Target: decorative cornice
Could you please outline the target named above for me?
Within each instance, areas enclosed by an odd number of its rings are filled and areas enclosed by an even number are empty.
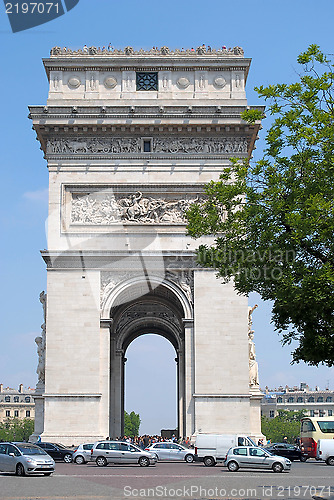
[[[242,48],[237,46],[232,48],[231,47],[227,48],[224,46],[220,49],[218,49],[202,46],[190,49],[178,49],[172,50],[165,46],[148,50],[141,49],[137,50],[130,46],[123,48],[125,49],[103,48],[93,46],[89,47],[85,46],[81,49],[74,50],[66,47],[60,48],[62,47],[54,46],[50,52],[50,57],[54,58],[59,57],[71,57],[75,56],[84,57],[109,57],[116,58],[120,56],[133,57],[142,56],[149,57],[164,56],[169,57],[180,56],[193,57],[210,56],[214,57],[218,56],[231,57],[244,57],[244,52]]]

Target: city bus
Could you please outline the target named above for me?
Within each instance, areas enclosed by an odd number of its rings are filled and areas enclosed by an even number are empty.
[[[300,444],[301,450],[308,455],[308,458],[316,458],[317,447],[317,443],[319,439],[334,439],[334,417],[305,417],[301,419]]]

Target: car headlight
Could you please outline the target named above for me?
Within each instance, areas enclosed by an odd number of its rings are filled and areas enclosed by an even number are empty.
[[[37,462],[34,460],[30,458],[26,458],[26,461],[31,464],[36,465],[37,465]]]

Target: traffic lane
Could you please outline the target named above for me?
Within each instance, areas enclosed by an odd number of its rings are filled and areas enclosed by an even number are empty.
[[[231,474],[223,464],[219,464],[214,467],[206,467],[200,463],[187,464],[183,463],[160,462],[156,465],[145,468],[135,465],[111,465],[99,468],[93,463],[81,466],[62,464],[62,471],[58,469],[57,473],[63,473],[102,485],[113,486],[124,491],[143,490],[143,496],[152,496],[144,494],[149,488],[187,486],[201,486],[205,489],[226,487],[227,492],[239,485],[243,488],[249,486],[256,488],[258,496],[264,487],[275,487],[278,498],[295,488],[295,493],[299,493],[300,498],[307,498],[307,493],[320,494],[323,487],[329,492],[333,482],[333,469],[324,463],[311,461],[305,463],[293,462],[291,471],[279,474],[266,470],[258,470],[243,469]],[[211,497],[202,493],[202,497]]]
[[[33,499],[50,500],[74,499],[79,500],[113,500],[129,498],[160,498],[164,499],[181,498],[224,498],[281,499],[296,498],[310,500],[314,494],[326,498],[334,494],[333,479],[333,469],[325,464],[311,461],[304,464],[293,463],[290,473],[276,474],[270,471],[244,470],[232,473],[220,465],[208,469],[202,464],[170,463],[162,463],[146,468],[138,466],[111,466],[99,468],[93,463],[81,466],[73,464],[56,463],[56,473],[50,477],[32,477],[20,478],[4,474],[0,475],[1,485],[0,498],[6,500],[29,500]]]

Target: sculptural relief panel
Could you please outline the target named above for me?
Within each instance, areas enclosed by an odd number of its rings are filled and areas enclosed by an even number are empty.
[[[155,153],[173,155],[177,154],[186,155],[211,154],[224,155],[243,153],[247,153],[248,149],[248,142],[246,137],[199,137],[195,138],[185,137],[155,137],[152,141],[152,148],[151,153]],[[94,155],[98,154],[107,155],[121,155],[138,154],[143,152],[141,137],[106,137],[94,138],[89,137],[85,138],[77,138],[69,139],[55,138],[47,140],[47,155],[63,155],[67,156],[78,155]]]
[[[191,204],[198,200],[198,196],[187,195],[183,197],[179,196],[172,197],[160,194],[153,195],[146,195],[139,191],[126,195],[116,194],[112,192],[102,191],[103,192],[79,193],[72,193],[70,218],[70,225],[110,225],[122,223],[123,224],[164,224],[168,225],[173,224],[186,224],[185,213],[189,208]]]

